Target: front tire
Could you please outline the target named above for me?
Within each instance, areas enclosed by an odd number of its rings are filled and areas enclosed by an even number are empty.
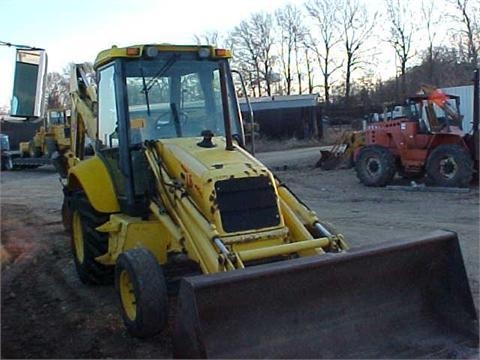
[[[72,202],[71,223],[71,247],[74,259],[75,267],[80,280],[85,284],[102,285],[112,284],[114,267],[101,264],[94,259],[108,252],[108,235],[94,230],[99,226],[108,221],[108,214],[99,213],[93,209],[88,200],[83,192],[78,192],[73,194]]]
[[[473,173],[473,162],[469,153],[465,148],[457,144],[443,144],[445,145],[440,145],[432,151],[427,160],[426,166],[427,178],[428,182],[438,186],[451,187],[468,187],[472,179]]]
[[[143,338],[150,337],[157,334],[163,330],[166,326],[168,318],[168,300],[166,282],[162,269],[156,259],[151,252],[143,248],[139,248],[126,251],[119,256],[117,262],[115,270],[115,284],[120,298],[122,318],[127,329],[130,334],[136,337]]]
[[[385,186],[391,182],[396,172],[395,157],[388,149],[378,145],[369,145],[361,148],[355,163],[355,168],[358,179],[366,186],[381,187]]]

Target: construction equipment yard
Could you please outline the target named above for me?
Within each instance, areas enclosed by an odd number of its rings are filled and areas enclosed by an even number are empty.
[[[2,358],[172,358],[171,326],[152,338],[142,340],[128,335],[118,311],[118,295],[112,286],[83,286],[75,272],[70,247],[70,237],[65,231],[61,221],[62,187],[52,166],[47,166],[32,170],[1,172],[1,217],[2,265],[1,350]],[[437,229],[447,229],[457,232],[465,263],[468,278],[478,313],[479,283],[479,185],[471,186],[464,192],[438,192],[366,187],[359,183],[353,169],[326,171],[314,167],[319,153],[317,148],[257,154],[263,162],[324,220],[330,222],[346,236],[351,247],[380,243],[387,240],[417,238]],[[445,353],[428,354],[428,358],[478,358],[478,349],[472,343],[460,349],[450,349]],[[170,324],[175,316],[175,310],[169,313]],[[409,185],[399,180],[395,185]],[[171,307],[175,306],[174,299],[170,299]]]

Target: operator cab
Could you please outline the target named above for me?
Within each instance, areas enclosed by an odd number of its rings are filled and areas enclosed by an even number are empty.
[[[228,60],[231,56],[228,51],[207,46],[175,46],[163,44],[161,45],[145,45],[122,48],[114,47],[99,54],[95,63],[98,86],[98,131],[97,154],[103,160],[111,175],[122,211],[133,216],[148,212],[148,193],[151,189],[152,180],[149,176],[148,165],[142,147],[145,142],[176,138],[191,138],[194,144],[204,144],[205,136],[225,136],[226,150],[234,150],[233,139],[242,147],[244,137],[240,119],[240,112]]]
[[[68,118],[67,111],[65,110],[57,110],[49,109],[47,115],[47,125],[68,125]]]
[[[410,114],[409,118],[419,123],[419,133],[435,133],[445,130],[450,133],[450,127],[454,126],[461,129],[461,123],[462,117],[459,111],[459,97],[457,96],[440,93],[433,96],[421,94],[410,97],[407,102],[407,106]]]
[[[186,58],[181,59],[176,55],[167,55],[164,59],[132,62],[126,64],[126,82],[129,112],[130,130],[130,142],[135,143],[157,139],[179,137],[198,137],[203,130],[209,130],[218,135],[224,135],[218,66],[216,62],[210,61],[200,62]]]
[[[120,140],[119,131],[124,130],[130,146],[143,143],[148,140],[185,137],[200,137],[203,131],[209,130],[216,136],[229,136],[225,131],[225,111],[228,111],[231,134],[242,146],[243,137],[238,106],[236,100],[234,87],[228,70],[224,77],[226,94],[222,95],[220,68],[222,62],[228,65],[227,59],[212,57],[211,47],[199,47],[199,51],[158,51],[157,47],[144,48],[142,57],[128,57],[118,58],[99,69],[99,138],[103,145],[109,147],[117,146]]]

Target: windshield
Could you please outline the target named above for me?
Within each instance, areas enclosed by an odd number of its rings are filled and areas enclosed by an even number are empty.
[[[416,119],[421,120],[429,131],[437,131],[441,129],[452,125],[461,127],[462,116],[459,112],[457,99],[454,97],[445,96],[440,103],[434,100],[418,98],[410,104]]]
[[[137,60],[126,63],[126,80],[130,127],[130,143],[138,143],[149,140],[178,137],[198,137],[203,130],[210,130],[217,136],[224,136],[224,124],[218,60],[199,60],[195,54],[163,54],[154,59]],[[229,102],[233,135],[238,133],[238,115],[231,86],[226,86],[229,90]]]
[[[51,125],[61,125],[66,124],[65,113],[61,111],[56,111],[52,110],[48,112],[48,124]]]

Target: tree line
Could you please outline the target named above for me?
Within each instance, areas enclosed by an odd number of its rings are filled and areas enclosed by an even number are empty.
[[[228,48],[233,52],[232,66],[241,72],[247,83],[249,96],[268,96],[318,93],[326,108],[340,106],[348,109],[360,106],[364,108],[378,107],[389,102],[401,102],[408,94],[416,92],[423,82],[439,87],[470,84],[473,70],[479,66],[480,30],[480,6],[477,0],[422,0],[418,2],[399,0],[381,0],[379,9],[368,8],[366,0],[307,0],[299,5],[290,4],[270,12],[260,12],[252,14],[225,33],[214,30],[192,36],[194,42]],[[68,74],[48,73],[48,107],[68,106]],[[396,74],[384,79],[374,75],[386,60],[395,62]]]
[[[208,43],[233,49],[234,63],[248,81],[251,96],[287,95],[318,92],[325,104],[340,103],[347,106],[364,101],[374,102],[399,101],[411,92],[417,91],[422,82],[441,87],[464,84],[470,80],[472,71],[478,66],[478,55],[480,44],[480,5],[473,0],[423,0],[419,2],[396,0],[384,0],[381,4],[383,8],[373,10],[360,0],[308,0],[299,6],[289,5],[269,13],[263,12],[253,14],[225,34],[213,31],[193,37],[198,44]],[[396,75],[386,79],[374,78],[374,68],[381,65],[386,57],[394,58],[397,69]]]

